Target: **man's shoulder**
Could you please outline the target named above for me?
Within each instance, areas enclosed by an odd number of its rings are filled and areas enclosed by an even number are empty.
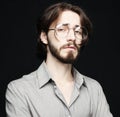
[[[85,85],[88,89],[89,91],[98,93],[98,92],[102,90],[102,86],[101,85],[97,80],[92,78],[85,75],[83,75],[83,80],[84,78]]]
[[[35,84],[37,79],[37,75],[35,70],[34,72],[32,72],[28,74],[24,75],[20,78],[13,80],[8,83],[8,88],[12,88],[13,87],[23,90],[31,85],[31,86]]]
[[[83,75],[84,80],[87,86],[88,85],[93,85],[91,86],[96,85],[97,85],[97,86],[101,84],[95,79],[90,77],[89,77],[85,75]]]
[[[44,63],[45,62],[41,63],[41,64],[37,69],[30,73],[22,76],[22,77],[19,78],[11,81],[8,83],[8,88],[13,88],[11,87],[16,88],[17,88],[21,90],[24,90],[25,88],[30,89],[38,88],[43,80],[44,80],[45,77],[49,77],[45,74],[47,74],[46,69]]]
[[[78,76],[78,78],[83,80],[84,85],[89,88],[89,87],[94,88],[100,87],[100,83],[95,79],[86,75],[85,75],[81,73],[76,69],[74,70],[75,72],[77,78]],[[81,81],[80,79],[79,81]]]
[[[91,90],[98,90],[102,88],[100,83],[95,79],[86,75],[85,75],[81,73],[76,69],[74,67],[74,73],[79,83],[82,84],[79,82],[83,82],[81,83],[85,85],[83,86],[87,86],[85,87]]]

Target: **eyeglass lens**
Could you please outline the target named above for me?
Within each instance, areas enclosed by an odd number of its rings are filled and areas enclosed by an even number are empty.
[[[56,35],[59,37],[63,38],[67,36],[71,28],[69,28],[68,24],[60,24],[56,26],[56,30],[54,31],[56,31]],[[77,27],[73,28],[75,37],[78,39],[84,39],[87,35],[87,31],[84,27],[76,26]]]

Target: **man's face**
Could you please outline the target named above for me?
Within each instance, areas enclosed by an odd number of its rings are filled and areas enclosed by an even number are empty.
[[[55,30],[50,30],[48,33],[48,47],[47,45],[48,50],[47,57],[51,56],[55,58],[61,62],[66,63],[73,63],[76,59],[78,56],[80,49],[80,45],[82,40],[77,40],[74,34],[74,30],[76,26],[81,26],[80,20],[80,16],[74,12],[70,11],[64,11],[60,16],[56,23],[53,22],[51,26],[50,25],[50,29],[54,29],[55,27],[60,25],[62,24],[66,25],[66,23],[68,28],[69,26],[69,33],[68,31],[67,36],[62,37],[62,34],[58,31],[56,35],[56,33]],[[60,30],[62,29],[61,27]],[[60,33],[60,35],[58,34]]]

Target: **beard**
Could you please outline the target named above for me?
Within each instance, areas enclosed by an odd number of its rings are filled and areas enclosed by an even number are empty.
[[[72,43],[74,42],[69,42],[68,44],[64,45],[59,49],[62,50],[63,49],[67,46],[74,45],[76,47],[77,51],[77,55],[75,57],[74,54],[71,50],[65,57],[64,57],[60,55],[60,51],[58,51],[58,50],[49,40],[48,42],[49,49],[51,53],[51,54],[61,62],[67,64],[73,64],[77,59],[79,55],[80,47],[79,46],[74,43],[76,42]]]

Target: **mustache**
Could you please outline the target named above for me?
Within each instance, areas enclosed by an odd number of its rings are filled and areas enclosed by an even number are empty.
[[[80,46],[81,45],[78,45],[73,42],[68,42],[70,43],[64,44],[61,48],[61,49],[64,48],[68,47],[73,46],[78,49],[76,50],[79,50]]]

